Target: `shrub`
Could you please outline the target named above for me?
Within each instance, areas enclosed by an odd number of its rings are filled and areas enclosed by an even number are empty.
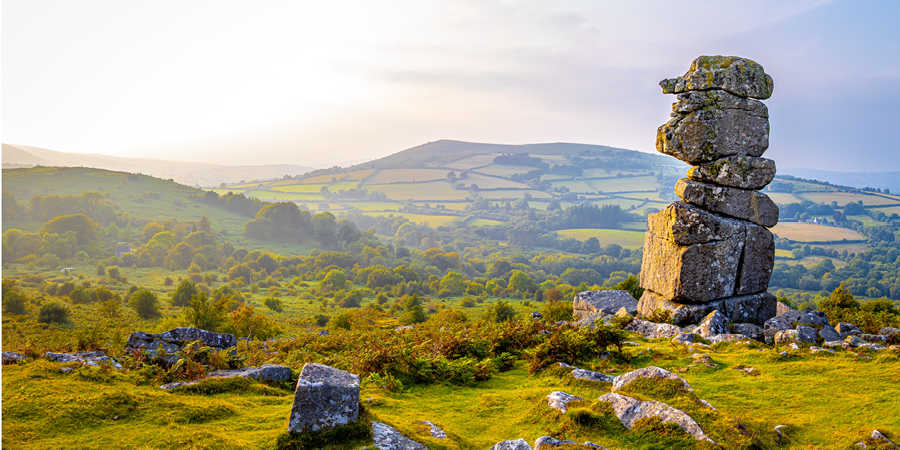
[[[76,304],[82,303],[86,303],[90,302],[91,298],[90,294],[86,291],[83,287],[79,286],[72,291],[69,295],[72,302]]]
[[[475,306],[475,299],[472,297],[468,296],[463,298],[460,301],[460,306],[464,308],[473,307]]]
[[[4,313],[13,314],[26,314],[26,305],[27,297],[15,284],[15,280],[3,279],[2,282],[2,309]]]
[[[281,329],[278,325],[268,319],[263,315],[257,312],[253,306],[247,305],[243,305],[230,314],[229,325],[225,330],[239,336],[246,337],[250,337],[261,340],[266,340],[280,333]]]
[[[345,312],[346,313],[341,313],[333,317],[328,321],[327,326],[329,330],[335,331],[339,329],[350,330],[352,326],[350,314]]]
[[[68,318],[69,310],[62,302],[53,301],[43,305],[40,309],[38,317],[38,322],[52,324],[64,324],[69,322]]]
[[[57,288],[56,293],[57,296],[68,296],[71,292],[75,290],[76,286],[73,281],[66,281]]]
[[[499,301],[488,307],[485,314],[485,320],[491,322],[497,323],[509,321],[514,319],[516,315],[514,308],[506,301]]]
[[[132,307],[141,318],[146,319],[158,315],[158,300],[156,295],[150,291],[145,289],[140,289],[132,295],[132,298],[130,303]]]
[[[97,272],[96,272],[98,276],[106,276],[106,267],[103,263],[99,263],[97,267]]]
[[[544,319],[551,322],[566,321],[571,321],[573,318],[573,311],[572,304],[568,302],[556,301],[550,301],[545,303],[541,310],[541,313]]]
[[[185,279],[179,284],[173,292],[170,300],[172,305],[179,307],[189,306],[192,298],[200,293],[196,283],[188,279]]]
[[[170,286],[173,284],[173,280],[172,278],[167,276],[164,280],[164,285],[166,286]]]
[[[192,297],[189,303],[189,307],[185,312],[186,317],[190,324],[194,327],[209,331],[217,331],[226,321],[227,311],[226,309],[231,297],[227,295],[218,300],[211,300],[205,293],[201,292]]]
[[[273,297],[268,297],[264,299],[264,305],[273,311],[278,312],[283,312],[283,304],[281,300],[277,298]]]

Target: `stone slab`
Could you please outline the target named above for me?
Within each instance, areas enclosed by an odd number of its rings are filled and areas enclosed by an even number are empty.
[[[713,212],[740,219],[747,220],[765,227],[772,227],[777,224],[779,211],[777,205],[766,195],[758,191],[733,188],[695,181],[684,177],[676,183],[675,190],[677,195],[687,202]]]
[[[712,89],[721,89],[741,97],[764,99],[771,97],[774,87],[772,77],[765,73],[763,66],[749,59],[735,56],[704,56],[697,57],[692,63],[689,70],[682,76],[676,78],[660,80],[660,84],[665,94],[676,94],[689,91],[702,91]]]
[[[687,176],[693,180],[743,189],[761,189],[773,181],[776,171],[776,166],[774,160],[744,155],[735,155],[722,158],[715,161],[702,164],[689,169]]]

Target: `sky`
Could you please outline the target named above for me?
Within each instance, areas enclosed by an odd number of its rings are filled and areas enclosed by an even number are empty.
[[[675,96],[661,94],[658,80],[682,75],[697,55],[739,55],[758,61],[775,80],[774,96],[766,101],[771,117],[770,148],[765,155],[782,167],[846,171],[900,171],[900,150],[893,132],[900,118],[900,1],[761,0],[750,2],[712,0],[652,1],[335,0],[239,1],[157,0],[153,2],[6,0],[2,1],[2,65],[0,71],[2,141],[63,151],[234,164],[284,164],[319,165],[375,158],[440,139],[509,144],[565,142],[605,145],[653,153],[656,129],[667,120]]]

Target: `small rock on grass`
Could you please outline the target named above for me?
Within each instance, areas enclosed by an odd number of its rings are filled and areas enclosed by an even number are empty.
[[[498,443],[493,445],[489,450],[532,450],[532,448],[525,439],[521,439],[515,440],[510,440],[502,441]]]
[[[820,353],[825,352],[833,354],[837,353],[833,350],[816,346],[811,346],[810,349],[811,353],[815,354],[816,353]]]
[[[438,427],[433,423],[429,421],[419,421],[429,427],[429,434],[433,437],[438,439],[442,439],[447,438],[446,434],[442,429]]]
[[[2,364],[5,365],[10,364],[14,364],[21,360],[24,360],[26,357],[22,354],[14,352],[2,352]]]
[[[656,378],[676,380],[682,382],[686,390],[693,392],[693,390],[688,382],[668,371],[654,366],[650,366],[620,375],[613,378],[612,393],[621,389],[640,378]]]
[[[599,449],[606,450],[605,448],[587,441],[583,444],[578,444],[577,442],[569,440],[559,440],[548,436],[544,436],[539,438],[535,441],[534,450],[545,449],[562,446],[579,446],[592,449]]]
[[[589,371],[584,369],[577,369],[572,372],[573,377],[577,379],[582,379],[592,381],[612,383],[614,378],[602,373]]]
[[[876,429],[871,434],[870,440],[875,441],[874,444],[878,444],[879,448],[882,448],[886,446],[890,448],[900,448],[897,444],[888,439],[883,433]],[[860,441],[855,445],[864,449],[868,448],[870,446],[864,441]]]
[[[428,450],[428,447],[407,437],[398,430],[385,424],[372,421],[372,432],[375,447],[380,450]],[[509,447],[511,450],[515,447]]]
[[[573,401],[579,401],[585,399],[560,391],[554,391],[547,396],[548,402],[548,406],[561,412],[564,414],[567,412],[567,404]]]
[[[698,440],[716,443],[706,435],[698,424],[689,416],[682,411],[675,409],[664,403],[653,401],[642,401],[615,393],[609,393],[600,397],[598,401],[610,403],[614,412],[623,425],[630,429],[638,419],[649,417],[657,417],[664,423],[676,423],[688,434]]]

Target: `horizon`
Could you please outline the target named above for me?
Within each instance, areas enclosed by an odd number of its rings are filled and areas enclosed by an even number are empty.
[[[650,2],[628,4],[565,2],[552,5],[461,3],[416,4],[387,7],[358,2],[322,5],[285,3],[158,3],[152,11],[133,4],[10,1],[3,4],[3,141],[62,152],[238,165],[296,164],[316,167],[357,160],[371,160],[441,139],[514,145],[559,142],[603,145],[652,153],[656,128],[666,121],[674,96],[662,94],[657,81],[683,74],[692,60],[703,53],[745,56],[762,64],[775,80],[775,93],[766,103],[771,113],[771,149],[765,154],[782,168],[871,173],[873,160],[881,171],[900,171],[900,160],[893,158],[890,122],[900,117],[898,36],[889,22],[899,7],[887,2],[860,5],[846,1],[767,2],[719,11],[695,0],[680,11],[662,11]],[[681,33],[677,47],[669,45],[673,31],[693,22],[705,23],[704,33]]]

